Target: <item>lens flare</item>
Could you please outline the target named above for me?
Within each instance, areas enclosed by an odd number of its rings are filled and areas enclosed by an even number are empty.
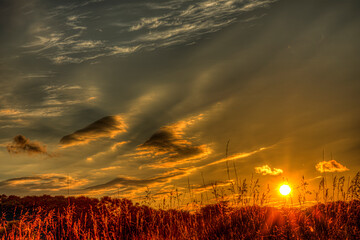
[[[291,191],[291,189],[289,185],[282,185],[279,190],[281,194],[285,196],[289,194]]]

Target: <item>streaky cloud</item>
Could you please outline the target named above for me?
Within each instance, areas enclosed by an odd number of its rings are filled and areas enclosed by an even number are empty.
[[[260,152],[268,149],[272,147],[262,147],[258,149],[253,151],[249,152],[236,153],[227,157],[216,160],[205,165],[200,167],[205,167],[213,165],[215,165],[228,161],[232,161],[249,157]]]
[[[162,183],[173,179],[186,174],[186,170],[182,171],[180,168],[180,170],[167,172],[151,178],[142,179],[127,177],[118,177],[114,179],[103,184],[101,184],[89,187],[84,190],[100,190],[105,189],[122,186],[123,187],[142,187],[155,183]]]
[[[61,174],[49,173],[51,174],[42,174],[31,176],[20,177],[8,179],[0,182],[0,189],[17,189],[27,191],[53,191],[53,192],[62,190],[67,189],[71,184],[71,188],[73,189],[83,185],[87,183],[87,179],[78,179],[68,176]]]
[[[101,57],[116,55],[128,55],[141,49],[150,50],[182,43],[195,41],[205,34],[219,31],[239,19],[242,13],[267,6],[276,0],[220,0],[216,1],[210,0],[202,0],[198,1],[168,1],[153,3],[138,3],[134,2],[128,3],[118,2],[110,9],[105,1],[94,1],[83,4],[62,4],[54,3],[52,10],[38,12],[50,21],[35,21],[27,42],[22,45],[24,52],[37,55],[48,59],[54,64],[77,64],[88,61],[93,61]],[[106,28],[110,28],[111,34],[103,29],[93,27],[106,25],[106,21],[113,23]],[[140,16],[135,14],[140,10],[147,13]],[[131,14],[123,15],[123,10]],[[92,37],[87,32],[93,32]],[[98,19],[99,15],[104,17]]]

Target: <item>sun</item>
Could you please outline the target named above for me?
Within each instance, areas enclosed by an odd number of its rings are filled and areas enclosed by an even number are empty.
[[[291,189],[289,185],[282,185],[279,190],[281,194],[285,196],[289,194],[291,191]]]

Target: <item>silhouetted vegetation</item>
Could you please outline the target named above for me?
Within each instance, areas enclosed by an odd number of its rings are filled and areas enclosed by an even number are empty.
[[[253,206],[240,207],[236,208],[229,206],[227,202],[221,202],[203,207],[199,210],[193,213],[181,210],[161,210],[135,204],[126,199],[114,199],[107,197],[100,199],[81,197],[73,198],[44,196],[38,197],[19,197],[2,195],[0,205],[2,216],[0,223],[0,239],[7,239],[265,239],[356,239],[360,234],[360,200],[330,202],[325,204],[321,203],[305,209],[295,208],[280,208]]]
[[[176,188],[161,200],[162,204],[156,204],[153,195],[148,188],[142,205],[134,204],[131,200],[106,197],[100,198],[52,196],[47,195],[23,197],[0,195],[0,239],[359,239],[360,233],[360,172],[353,177],[346,182],[344,177],[333,177],[329,185],[324,176],[320,178],[319,186],[314,190],[308,190],[309,184],[303,176],[299,185],[295,187],[295,195],[287,197],[291,200],[288,204],[283,201],[281,208],[269,207],[270,189],[268,184],[265,193],[261,193],[259,180],[251,178],[249,183],[244,179],[229,182],[220,186],[215,182],[209,187],[214,204],[205,204],[197,199],[188,180],[188,204],[183,204],[186,193],[180,194]],[[310,207],[306,207],[305,203],[317,203]],[[310,196],[315,197],[315,201],[307,201]],[[293,204],[293,197],[299,204]],[[182,210],[184,207],[192,211]],[[202,186],[206,187],[204,179]],[[159,206],[158,210],[152,207]]]

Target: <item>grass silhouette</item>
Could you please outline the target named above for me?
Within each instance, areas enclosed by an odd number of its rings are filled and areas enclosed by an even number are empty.
[[[156,209],[146,205],[134,204],[131,200],[106,197],[100,199],[84,197],[45,196],[33,196],[21,197],[0,195],[0,239],[357,239],[360,235],[360,174],[358,173],[349,183],[346,190],[344,186],[344,179],[335,177],[332,181],[330,197],[324,179],[321,180],[316,195],[318,203],[309,207],[302,207],[308,193],[306,182],[303,178],[299,187],[298,207],[277,207],[261,206],[266,200],[267,192],[260,194],[257,190],[259,186],[259,180],[251,180],[248,186],[245,179],[239,184],[224,186],[234,195],[226,202],[220,193],[221,189],[216,183],[211,186],[213,195],[218,202],[200,207],[195,211],[189,211],[178,209]],[[151,202],[148,190],[146,201]]]

